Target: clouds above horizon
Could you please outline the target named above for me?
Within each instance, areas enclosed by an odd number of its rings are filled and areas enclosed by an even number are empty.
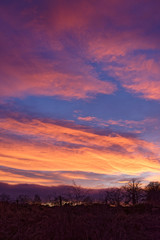
[[[88,186],[96,188],[100,188],[109,187],[115,186],[115,184],[118,186],[122,186],[133,178],[136,178],[146,183],[148,179],[154,179],[154,174],[151,172],[146,172],[135,175],[135,174],[131,175],[123,174],[101,174],[92,172],[74,171],[46,171],[30,170],[26,170],[6,167],[4,166],[0,166],[0,183],[4,182],[5,184],[6,180],[10,184],[14,184],[14,185],[18,183],[21,184],[37,184],[46,186],[73,185],[74,183],[82,185],[84,187],[88,187]],[[6,172],[8,177],[6,179]],[[158,175],[159,177],[159,173],[157,173],[157,177]]]
[[[55,183],[69,181],[69,173],[73,180],[72,171],[80,176],[79,172],[86,172],[86,176],[90,176],[89,172],[96,174],[121,175],[121,174],[141,176],[142,173],[152,173],[157,177],[160,170],[160,127],[159,105],[160,101],[160,47],[159,43],[160,37],[160,17],[159,12],[160,4],[159,0],[141,0],[137,1],[119,0],[108,1],[102,0],[98,1],[92,0],[70,1],[60,0],[53,1],[31,0],[7,0],[0,3],[0,49],[1,53],[0,61],[0,160],[3,167],[0,178],[15,182],[24,182],[23,177],[28,182],[34,182],[38,175],[43,175],[41,171],[56,172],[60,178],[55,177]],[[52,183],[44,176],[39,178],[40,183],[48,184]],[[37,175],[26,175],[37,170]],[[62,176],[62,172],[68,174],[66,178]],[[26,173],[18,173],[18,169]],[[13,170],[7,172],[4,168]]]
[[[107,173],[113,175],[121,172],[132,175],[150,171],[157,173],[160,169],[159,147],[154,144],[154,143],[146,141],[132,135],[124,135],[117,132],[107,131],[96,128],[86,127],[78,125],[73,122],[61,121],[46,119],[28,119],[24,116],[21,118],[1,118],[0,123],[1,134],[0,139],[1,144],[0,147],[1,154],[0,155],[1,165],[11,168],[23,169],[27,171],[60,171],[82,171],[99,173],[103,174]]]

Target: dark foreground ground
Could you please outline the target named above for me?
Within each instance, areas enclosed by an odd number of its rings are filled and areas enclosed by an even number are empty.
[[[142,240],[160,240],[160,209],[143,206],[119,208],[113,208],[103,205],[77,206],[73,207],[71,206],[55,207],[51,208],[46,206],[28,205],[23,206],[12,204],[0,203],[0,240]]]

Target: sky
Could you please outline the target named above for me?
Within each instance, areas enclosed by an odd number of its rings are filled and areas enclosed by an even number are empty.
[[[111,186],[121,186],[131,179],[136,178],[146,184],[151,181],[160,181],[160,43],[160,0],[150,0],[76,0],[1,0],[0,5],[0,157],[0,182],[12,184],[38,184],[46,186],[59,185],[70,185],[74,182],[84,187],[101,188]]]

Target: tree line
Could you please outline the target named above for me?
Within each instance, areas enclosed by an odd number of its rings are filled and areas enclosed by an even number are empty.
[[[136,179],[132,179],[124,186],[120,188],[111,189],[111,191],[109,188],[106,194],[106,202],[110,205],[115,205],[117,206],[121,204],[122,203],[125,205],[129,205],[129,204],[134,206],[135,205],[141,203],[158,204],[160,205],[160,182],[150,182],[147,186],[143,187],[142,186],[141,181],[140,181]]]
[[[143,188],[141,181],[135,179],[131,179],[133,180],[128,181],[126,185],[125,185],[120,188],[109,188],[103,191],[102,196],[98,198],[100,199],[95,201],[91,195],[90,190],[87,190],[78,185],[74,181],[70,193],[69,191],[67,195],[63,194],[56,196],[49,196],[48,200],[46,204],[53,206],[60,206],[68,204],[69,205],[91,204],[95,203],[102,203],[111,206],[118,206],[123,205],[123,206],[140,204],[141,203],[146,203],[154,205],[160,205],[160,182],[156,181],[155,182],[151,182]],[[35,204],[39,205],[44,203],[39,195],[36,193],[32,199],[27,196],[28,195],[21,194],[13,201],[19,204]],[[6,203],[11,201],[10,196],[4,193],[0,193],[0,202]]]

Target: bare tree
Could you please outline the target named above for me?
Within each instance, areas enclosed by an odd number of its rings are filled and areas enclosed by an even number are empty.
[[[28,196],[24,194],[24,196],[22,193],[21,196],[20,194],[16,200],[17,204],[23,204],[21,205],[25,204],[28,204],[30,200]]]
[[[79,203],[83,202],[86,197],[86,195],[82,187],[78,185],[77,185],[75,181],[73,181],[72,191],[72,195],[73,199],[76,203],[77,204],[81,204]]]
[[[141,195],[142,190],[141,186],[141,182],[138,180],[134,178],[135,179],[130,180],[124,188],[126,192],[126,203],[127,203],[131,202],[133,206],[134,205],[137,204],[139,202]]]
[[[122,190],[119,188],[110,188],[112,189],[108,189],[106,192],[105,200],[106,204],[117,206],[120,206],[121,203],[123,198]]]
[[[151,203],[153,204],[156,203],[160,202],[160,182],[151,182],[146,186],[145,191],[146,189],[146,200]]]

